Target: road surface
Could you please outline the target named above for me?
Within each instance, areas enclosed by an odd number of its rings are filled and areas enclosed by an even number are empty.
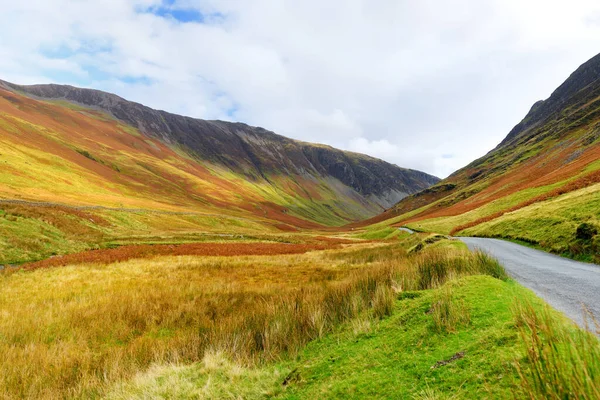
[[[571,260],[503,240],[466,237],[460,238],[471,250],[480,249],[496,258],[505,268],[509,275],[523,285],[531,289],[539,296],[546,300],[551,306],[564,313],[582,327],[585,326],[583,311],[583,305],[600,321],[600,266]]]

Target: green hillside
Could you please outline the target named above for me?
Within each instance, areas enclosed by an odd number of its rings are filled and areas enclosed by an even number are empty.
[[[600,208],[598,202],[600,174],[600,83],[597,78],[600,65],[600,55],[581,65],[547,100],[536,103],[527,115],[495,149],[430,188],[405,198],[385,213],[362,224],[380,226],[405,225],[414,229],[456,235],[471,235],[497,237],[520,240],[547,250],[577,258],[599,262],[600,247],[594,233],[586,237],[577,234],[578,228],[590,225],[592,232],[600,227]]]

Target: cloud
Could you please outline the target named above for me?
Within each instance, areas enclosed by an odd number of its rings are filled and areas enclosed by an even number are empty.
[[[306,1],[280,0],[79,0],[31,0],[26,2],[0,1],[0,78],[21,83],[56,82],[99,88],[157,108],[201,118],[239,120],[299,139],[319,142],[380,157],[399,165],[445,176],[493,148],[524,115],[534,102],[549,95],[577,66],[598,52],[596,43],[600,33],[600,4],[586,0],[559,1],[473,0],[434,1],[356,0]]]
[[[357,152],[370,154],[376,157],[384,159],[391,159],[398,155],[399,150],[398,146],[385,139],[371,141],[362,137],[358,137],[350,140],[348,147],[348,149]]]

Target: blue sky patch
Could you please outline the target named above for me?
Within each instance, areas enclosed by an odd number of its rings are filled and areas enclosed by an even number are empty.
[[[148,86],[155,82],[151,79],[145,76],[124,76],[119,78],[118,79],[122,82],[127,84],[140,85],[144,85]]]
[[[151,10],[152,13],[158,16],[165,18],[172,18],[182,23],[187,23],[192,22],[203,23],[205,19],[203,14],[197,10],[191,9],[176,9],[168,7],[159,7]]]
[[[240,109],[239,104],[235,103],[232,106],[225,111],[226,115],[231,118],[234,118],[239,110]]]
[[[73,48],[63,43],[57,46],[41,46],[39,50],[41,55],[48,58],[55,59],[65,59],[77,54],[88,54],[92,55],[100,53],[110,53],[113,49],[112,44],[105,41],[79,41],[77,48]]]
[[[206,23],[218,21],[222,21],[225,17],[222,13],[203,13],[198,9],[187,7],[179,7],[175,0],[164,0],[160,6],[153,6],[140,11],[142,13],[146,13],[153,14],[160,17],[168,19],[172,19],[180,23]]]
[[[62,59],[67,58],[71,56],[75,53],[72,49],[64,45],[56,47],[44,47],[40,49],[40,54],[47,58],[54,59]]]

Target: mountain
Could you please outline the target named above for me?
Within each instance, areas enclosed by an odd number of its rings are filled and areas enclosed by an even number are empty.
[[[368,156],[286,138],[266,130],[240,123],[201,120],[155,110],[100,91],[57,85],[21,86],[0,80],[0,218],[0,236],[9,239],[0,241],[0,262],[35,258],[88,248],[99,243],[132,236],[162,237],[170,232],[264,233],[341,225],[375,215],[404,197],[437,183],[438,179],[422,172],[402,168]],[[16,249],[9,258],[9,249]]]
[[[516,125],[495,149],[428,189],[407,197],[383,214],[372,219],[368,223],[386,221],[390,224],[406,225],[419,229],[463,235],[489,236],[523,240],[555,252],[587,259],[600,249],[599,238],[582,239],[577,232],[582,223],[600,227],[600,103],[600,54],[579,67],[548,99],[536,102],[523,120]]]
[[[264,129],[243,124],[220,121],[209,121],[180,116],[163,111],[154,110],[143,105],[125,100],[115,95],[95,90],[84,89],[61,85],[43,85],[21,86],[5,82],[0,82],[5,88],[46,100],[65,100],[75,104],[103,111],[125,124],[135,128],[143,135],[158,140],[168,146],[180,148],[200,162],[206,162],[225,167],[250,179],[270,182],[270,178],[276,176],[293,176],[314,181],[323,178],[337,180],[354,191],[352,195],[362,203],[366,213],[375,212],[378,207],[387,208],[405,196],[436,183],[439,179],[422,172],[401,168],[378,159],[355,153],[345,152],[329,147],[292,140]]]

